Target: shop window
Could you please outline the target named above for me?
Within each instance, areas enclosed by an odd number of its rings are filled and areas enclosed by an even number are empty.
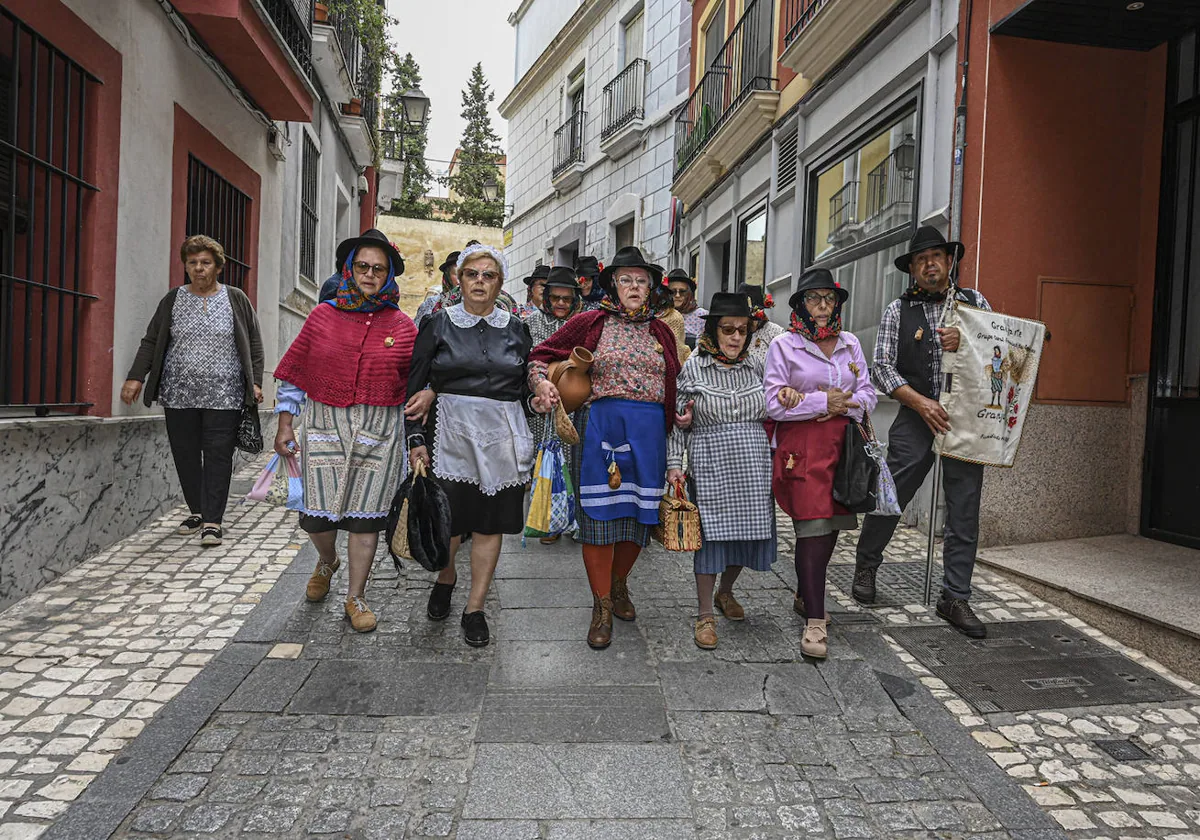
[[[762,286],[765,282],[765,262],[767,239],[767,216],[765,207],[741,222],[740,228],[738,277],[739,283],[745,282],[754,285]]]
[[[906,288],[908,277],[893,266],[893,259],[904,251],[915,225],[915,202],[919,157],[915,103],[834,153],[809,177],[809,208],[807,228],[807,264],[830,268],[838,282],[850,291],[850,298],[843,312],[843,327],[860,338],[868,361],[872,358],[882,310]]]
[[[299,272],[301,276],[310,281],[316,282],[316,249],[318,218],[318,184],[319,152],[309,133],[302,130],[303,138],[301,190],[300,247]]]
[[[250,232],[250,197],[193,155],[188,155],[186,235],[206,235],[218,241],[225,250],[226,261],[220,281],[245,291],[247,277],[251,269],[249,252]]]
[[[82,397],[81,337],[90,302],[98,298],[86,292],[83,240],[92,223],[91,206],[98,187],[89,182],[87,160],[96,151],[89,111],[99,80],[6,9],[0,9],[0,408],[30,410],[41,417],[53,410],[71,410],[91,405]]]

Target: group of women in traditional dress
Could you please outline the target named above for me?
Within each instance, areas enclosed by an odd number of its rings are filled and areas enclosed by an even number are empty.
[[[562,398],[550,369],[583,347],[593,356],[586,396],[572,418],[580,443],[564,448],[576,497],[576,532],[594,601],[586,642],[598,650],[612,643],[614,619],[636,619],[628,578],[653,532],[665,487],[684,488],[699,507],[703,541],[693,560],[699,610],[693,628],[695,644],[709,650],[718,644],[715,610],[734,622],[746,618],[733,587],[743,569],[768,570],[776,557],[775,503],[791,517],[796,538],[797,609],[807,620],[800,647],[807,656],[826,656],[825,571],[839,531],[857,524],[832,498],[832,480],[848,423],[873,408],[876,399],[858,340],[841,329],[840,312],[848,296],[823,269],[807,271],[789,302],[793,312],[787,331],[767,320],[771,299],[753,285],[714,295],[709,310],[697,306],[695,281],[683,270],[666,273],[634,247],[621,248],[607,265],[585,256],[570,267],[539,268],[526,280],[530,299],[520,308],[502,292],[510,273],[502,250],[473,241],[443,262],[443,291],[420,308],[416,323],[398,308],[404,259],[382,232],[372,229],[337,246],[339,271],[276,368],[278,425],[273,449],[282,458],[299,458],[304,493],[298,520],[319,554],[305,594],[310,601],[324,600],[340,565],[336,534],[345,531],[349,572],[344,611],[355,631],[372,631],[378,622],[366,599],[369,574],[394,494],[411,471],[425,466],[447,495],[452,536],[451,557],[469,542],[471,580],[460,618],[466,643],[481,647],[491,640],[484,608],[505,535],[521,533],[537,443],[558,433],[552,417]],[[121,396],[132,403],[148,376],[147,398],[165,399],[171,412],[213,410],[196,421],[215,426],[261,397],[262,353],[251,306],[234,288],[221,310],[220,245],[195,237],[181,251],[193,282],[162,303]],[[180,533],[211,526],[217,543],[229,472],[226,431],[201,466],[182,456],[183,431],[171,437],[192,512]],[[430,621],[448,618],[458,580],[453,558],[433,583],[426,609]],[[188,339],[210,321],[224,339],[223,366],[198,364]],[[219,391],[224,403],[193,395]]]

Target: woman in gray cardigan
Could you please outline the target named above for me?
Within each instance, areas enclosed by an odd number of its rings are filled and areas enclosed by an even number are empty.
[[[181,524],[177,532],[188,536],[202,530],[201,545],[214,546],[222,544],[222,521],[228,499],[237,429],[243,407],[261,403],[264,356],[259,324],[251,302],[240,289],[217,282],[225,261],[224,248],[214,239],[198,235],[187,238],[179,251],[190,282],[169,292],[160,301],[121,390],[121,401],[131,405],[141,393],[147,406],[157,400],[163,408],[174,461],[190,514]]]

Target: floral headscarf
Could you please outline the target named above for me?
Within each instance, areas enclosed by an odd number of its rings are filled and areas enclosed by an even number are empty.
[[[334,297],[326,302],[340,310],[358,312],[374,312],[385,307],[399,309],[399,300],[400,292],[395,276],[395,270],[389,257],[388,274],[385,282],[377,293],[371,295],[362,291],[354,277],[353,270],[353,263],[358,252],[363,247],[378,247],[376,246],[361,246],[349,254],[342,268],[342,280]]]
[[[799,334],[813,341],[819,341],[827,338],[836,337],[842,330],[841,316],[843,303],[839,295],[839,300],[835,305],[826,326],[818,328],[814,318],[808,311],[803,301],[793,310],[790,321],[789,331]],[[835,284],[835,288],[840,288],[839,284]]]

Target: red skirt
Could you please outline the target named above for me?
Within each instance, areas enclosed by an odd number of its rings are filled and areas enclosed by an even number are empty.
[[[846,416],[840,416],[823,422],[813,420],[778,423],[775,428],[776,446],[773,456],[772,487],[777,504],[794,520],[825,519],[850,512],[832,499],[833,480],[840,457],[849,420]]]

